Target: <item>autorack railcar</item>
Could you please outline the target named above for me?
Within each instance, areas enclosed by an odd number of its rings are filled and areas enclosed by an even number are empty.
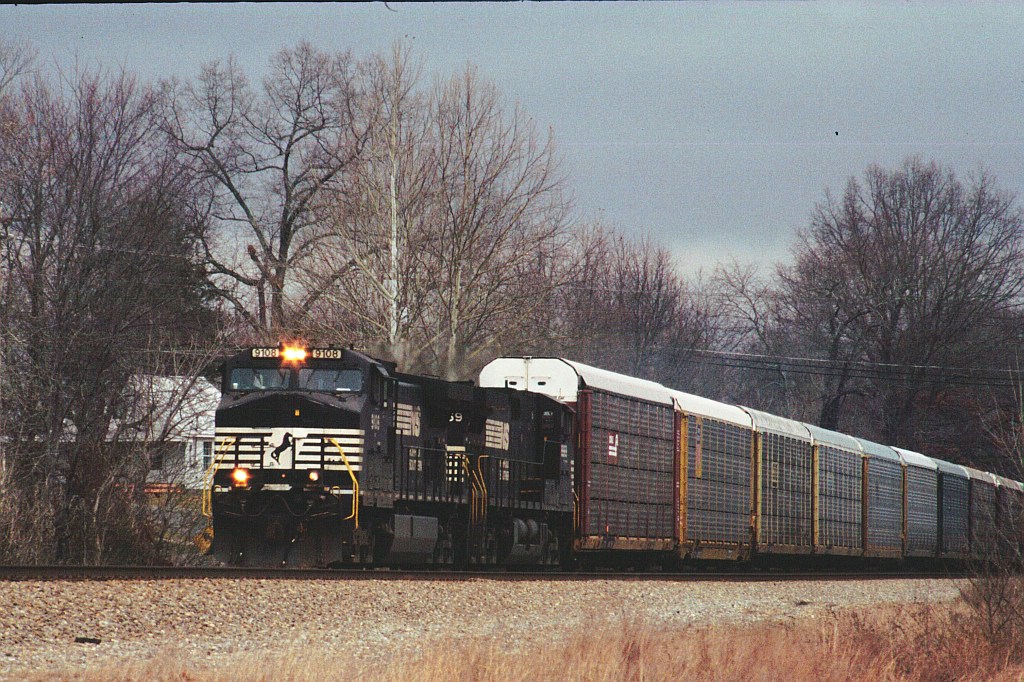
[[[740,408],[673,390],[671,397],[677,410],[680,433],[680,511],[683,519],[680,525],[678,553],[680,557],[692,559],[749,559],[753,553],[752,520],[755,480],[751,466],[753,423],[749,414]]]
[[[806,425],[814,444],[814,458],[812,464],[812,473],[815,480],[815,497],[812,503],[816,509],[813,520],[815,553],[842,556],[860,556],[863,545],[862,529],[863,525],[863,450],[859,441],[850,436],[813,425]]]
[[[969,510],[968,514],[971,551],[982,555],[989,555],[995,551],[997,544],[996,519],[996,480],[994,475],[970,467],[966,467],[969,479]]]
[[[904,470],[904,495],[903,506],[905,518],[903,524],[905,530],[904,545],[904,557],[936,557],[938,552],[938,465],[931,459],[917,452],[894,447],[903,464]]]

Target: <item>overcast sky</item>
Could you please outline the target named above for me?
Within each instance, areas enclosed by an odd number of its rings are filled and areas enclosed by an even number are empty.
[[[1024,11],[1019,4],[785,4],[677,3],[324,5],[0,6],[0,31],[5,38],[28,40],[49,63],[124,66],[147,78],[194,75],[200,63],[234,54],[248,72],[258,77],[273,52],[304,39],[325,50],[351,50],[358,56],[387,51],[395,40],[407,40],[425,64],[425,74],[448,76],[471,62],[544,127],[551,126],[564,159],[580,218],[600,217],[628,233],[648,232],[673,250],[684,269],[709,268],[727,257],[768,262],[788,259],[788,248],[827,187],[840,193],[850,175],[860,175],[871,162],[894,168],[910,154],[938,161],[964,177],[985,168],[1006,188],[1024,200]]]

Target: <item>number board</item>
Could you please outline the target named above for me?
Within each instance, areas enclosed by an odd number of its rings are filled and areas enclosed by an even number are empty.
[[[339,360],[343,358],[344,350],[335,348],[313,348],[309,350],[309,356],[314,359]],[[282,357],[280,348],[272,347],[256,347],[251,349],[251,357],[262,359],[274,359]]]

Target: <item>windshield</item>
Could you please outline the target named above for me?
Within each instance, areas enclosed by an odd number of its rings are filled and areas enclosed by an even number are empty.
[[[231,371],[229,386],[232,391],[264,390],[271,389],[282,389],[287,388],[289,371],[285,370],[272,368],[236,368]]]
[[[341,392],[359,392],[362,388],[362,374],[360,370],[348,369],[337,370],[333,369],[317,369],[305,368],[299,370],[299,388],[307,390],[336,393]]]

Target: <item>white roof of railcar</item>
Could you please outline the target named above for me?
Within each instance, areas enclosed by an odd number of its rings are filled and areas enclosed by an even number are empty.
[[[556,358],[506,357],[494,360],[481,370],[479,384],[483,387],[510,387],[544,394],[568,402],[576,402],[579,389],[584,386],[657,403],[672,405],[672,397],[669,389],[656,382],[635,378],[568,360]]]
[[[893,450],[897,452],[906,464],[932,470],[938,470],[938,464],[931,458],[919,453],[893,446]]]
[[[963,478],[970,478],[966,468],[960,465],[951,463],[947,461],[933,458],[937,465],[940,472],[947,474],[951,474],[959,476]]]
[[[625,375],[567,360],[560,360],[573,368],[584,383],[588,387],[638,398],[654,402],[672,404],[671,391],[659,383]]]
[[[901,463],[900,456],[890,447],[864,439],[858,438],[864,453],[878,458]]]
[[[567,402],[576,402],[581,386],[668,405],[677,405],[685,412],[751,428],[751,419],[744,411],[734,406],[668,388],[656,382],[640,379],[560,358],[498,358],[484,367],[480,374],[480,385],[484,387],[511,387],[545,394]]]
[[[770,432],[805,441],[811,443],[811,435],[805,425],[799,422],[751,408],[740,406],[743,410],[749,414],[753,421],[755,429],[762,432]]]
[[[669,391],[681,410],[686,413],[707,417],[749,428],[753,426],[751,418],[745,411],[735,406],[686,393],[674,390]]]
[[[1010,478],[995,474],[993,474],[997,484],[1001,487],[1006,487],[1020,491],[1024,491],[1024,484]]]
[[[994,485],[997,483],[994,475],[988,472],[981,471],[970,467],[964,467],[968,475],[971,479],[978,480],[985,483]]]
[[[813,441],[827,445],[847,450],[858,454],[862,454],[862,447],[857,439],[849,435],[827,429],[811,424],[804,423],[804,427],[810,432]]]

